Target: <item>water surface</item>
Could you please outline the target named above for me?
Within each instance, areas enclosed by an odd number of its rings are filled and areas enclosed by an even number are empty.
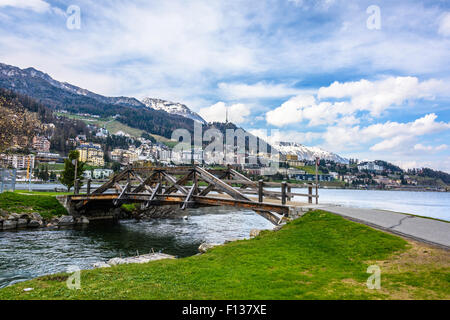
[[[251,229],[272,229],[273,225],[265,219],[251,211],[224,207],[210,207],[212,208],[189,209],[188,219],[158,219],[147,221],[123,220],[116,224],[90,225],[84,229],[48,230],[30,230],[7,232],[0,232],[0,287],[17,282],[43,275],[66,271],[69,266],[77,266],[82,269],[91,268],[96,261],[105,261],[111,258],[120,256],[124,257],[153,252],[162,252],[180,257],[190,256],[198,253],[198,247],[202,242],[215,243],[222,243],[226,240],[248,238]]]

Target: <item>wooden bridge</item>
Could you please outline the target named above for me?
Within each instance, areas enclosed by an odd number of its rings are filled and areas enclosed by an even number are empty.
[[[317,203],[318,195],[313,193],[313,184],[292,184],[284,182],[280,183],[259,181],[253,181],[244,175],[229,167],[225,169],[206,169],[199,166],[191,166],[189,167],[168,167],[134,168],[130,167],[112,177],[111,179],[91,193],[89,182],[86,194],[78,194],[67,196],[67,201],[72,211],[88,214],[90,210],[120,207],[123,203],[141,203],[141,208],[144,209],[150,206],[173,205],[179,205],[182,209],[205,206],[232,206],[251,209],[276,225],[281,223],[302,206],[312,202],[314,197]],[[304,187],[308,186],[308,194],[294,193],[290,191],[294,187]],[[304,196],[308,199],[308,203],[291,202],[292,196]],[[280,191],[266,190],[267,187],[279,187]]]

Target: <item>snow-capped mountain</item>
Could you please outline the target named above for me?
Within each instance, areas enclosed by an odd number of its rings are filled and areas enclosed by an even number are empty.
[[[280,142],[279,145],[274,146],[277,150],[283,154],[293,154],[297,155],[299,160],[314,160],[317,156],[321,159],[330,160],[335,162],[348,164],[348,160],[336,154],[322,149],[318,147],[309,147],[298,143],[290,142]]]
[[[145,97],[147,98],[142,99],[142,103],[147,107],[157,110],[161,110],[171,114],[179,115],[202,123],[206,124],[206,122],[201,116],[194,112],[189,109],[186,105],[182,104],[159,99],[151,98]]]

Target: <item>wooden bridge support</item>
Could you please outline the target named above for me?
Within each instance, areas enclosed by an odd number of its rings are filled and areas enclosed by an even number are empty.
[[[128,168],[117,174],[90,194],[90,183],[88,183],[88,194],[69,196],[69,200],[73,203],[76,208],[85,212],[91,207],[98,207],[97,201],[116,208],[124,203],[131,203],[140,202],[143,209],[153,206],[172,204],[177,204],[183,209],[199,206],[214,206],[225,205],[251,209],[275,224],[280,224],[286,219],[290,209],[288,202],[294,196],[308,196],[308,202],[312,204],[312,185],[308,186],[308,195],[291,192],[291,188],[297,186],[286,182],[278,183],[251,180],[244,175],[230,168],[219,170],[206,169],[198,166],[180,167]],[[267,190],[263,187],[272,187],[281,186],[281,192]],[[264,199],[269,198],[282,201],[278,203]],[[253,200],[247,195],[257,195],[257,200]],[[206,187],[200,187],[200,182],[207,183]],[[210,195],[214,191],[219,195]]]

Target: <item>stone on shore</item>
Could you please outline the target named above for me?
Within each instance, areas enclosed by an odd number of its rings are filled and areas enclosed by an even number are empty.
[[[32,219],[39,221],[42,221],[43,220],[42,216],[38,213],[37,212],[33,212],[32,214],[31,212]]]
[[[8,218],[8,220],[17,220],[21,217],[16,213],[11,213]]]
[[[225,240],[224,244],[225,243],[226,244],[237,241],[242,240],[237,238],[233,238],[231,239]]]
[[[110,266],[122,264],[139,263],[137,264],[146,263],[152,261],[160,260],[165,259],[175,259],[175,256],[170,255],[162,253],[149,253],[151,254],[139,255],[141,256],[122,258],[118,258],[118,257],[110,259],[107,263]]]
[[[112,266],[104,262],[100,261],[101,262],[97,262],[93,264],[93,267],[96,268],[108,268]]]
[[[23,213],[19,215],[19,219],[29,219],[29,215],[27,213]]]
[[[206,252],[214,247],[220,245],[218,244],[207,243],[203,243],[198,247],[198,251],[201,253],[206,253]]]
[[[250,237],[257,237],[261,232],[261,230],[257,229],[252,229],[250,232]]]
[[[14,218],[16,220],[18,220],[20,217],[20,215],[16,213],[11,213],[10,216]]]

